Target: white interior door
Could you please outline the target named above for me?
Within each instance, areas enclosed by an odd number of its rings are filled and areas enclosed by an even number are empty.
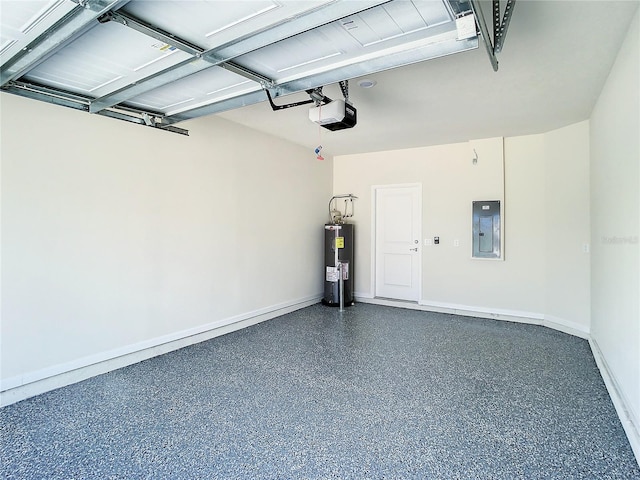
[[[421,191],[420,186],[401,186],[397,187],[380,187],[375,189],[375,296],[396,299],[415,301],[420,300],[421,254],[420,242],[421,234]]]

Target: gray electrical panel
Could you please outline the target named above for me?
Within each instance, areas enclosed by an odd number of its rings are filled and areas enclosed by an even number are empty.
[[[501,232],[501,228],[500,201],[473,201],[473,257],[482,258],[501,258],[501,242],[500,238]]]

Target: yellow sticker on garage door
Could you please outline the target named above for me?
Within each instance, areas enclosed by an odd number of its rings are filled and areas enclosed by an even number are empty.
[[[335,247],[338,249],[343,249],[344,247],[344,237],[336,237],[335,240]]]

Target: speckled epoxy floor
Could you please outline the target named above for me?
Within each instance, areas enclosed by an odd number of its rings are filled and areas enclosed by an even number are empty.
[[[538,478],[639,479],[640,471],[602,381],[586,341],[542,327],[359,304],[341,314],[335,309],[318,305],[0,409],[0,473],[3,478],[102,478],[330,479],[339,478],[493,479]]]

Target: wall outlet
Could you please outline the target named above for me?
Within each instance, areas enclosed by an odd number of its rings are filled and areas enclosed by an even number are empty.
[[[459,239],[454,239],[453,241],[453,245],[454,247],[458,247],[460,246],[460,242]]]
[[[590,251],[590,245],[588,243],[584,243],[583,246],[583,253],[589,253]]]

